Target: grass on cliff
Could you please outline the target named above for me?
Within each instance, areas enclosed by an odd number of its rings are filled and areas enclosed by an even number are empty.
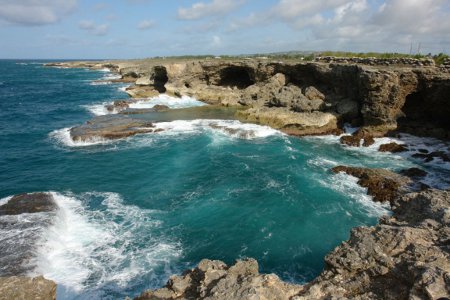
[[[421,54],[417,54],[411,55],[413,54],[393,53],[388,53],[368,52],[364,53],[344,52],[324,51],[326,52],[321,52],[316,55],[320,56],[324,56],[347,57],[354,57],[367,58],[371,57],[387,59],[402,58],[412,58],[416,59],[433,58],[436,64],[437,65],[441,65],[445,60],[450,58],[450,56],[446,54],[442,53],[437,54],[432,56],[431,54],[425,55]]]

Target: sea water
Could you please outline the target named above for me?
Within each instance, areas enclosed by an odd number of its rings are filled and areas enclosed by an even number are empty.
[[[235,120],[215,118],[168,120],[154,124],[165,131],[154,134],[145,134],[114,141],[101,139],[75,144],[69,137],[68,130],[97,115],[107,114],[104,105],[118,99],[126,99],[125,84],[95,81],[111,79],[114,75],[104,71],[43,67],[43,61],[5,61],[0,62],[0,204],[6,203],[13,194],[39,191],[52,193],[59,207],[50,225],[43,227],[41,221],[30,224],[37,241],[30,264],[30,275],[42,274],[58,283],[58,299],[122,299],[126,296],[135,296],[145,289],[161,287],[171,275],[193,267],[203,258],[220,259],[229,264],[240,258],[251,257],[258,259],[261,272],[275,273],[285,280],[297,283],[309,282],[322,271],[324,255],[349,237],[351,227],[373,225],[381,215],[389,214],[389,205],[374,203],[352,176],[331,173],[332,166],[343,165],[388,168],[392,170],[421,166],[430,172],[427,183],[442,187],[448,187],[449,165],[441,161],[425,165],[407,155],[395,155],[377,152],[376,147],[362,148],[345,147],[333,136],[301,138],[290,137],[268,127],[242,123]],[[133,104],[137,108],[149,108],[156,104],[163,104],[173,108],[180,108],[205,105],[193,98],[175,99],[165,95]],[[23,243],[21,233],[2,227],[0,231],[0,243]],[[437,140],[420,140],[424,147],[440,147]],[[32,216],[22,215],[20,219],[28,223]],[[48,219],[44,212],[42,219]]]

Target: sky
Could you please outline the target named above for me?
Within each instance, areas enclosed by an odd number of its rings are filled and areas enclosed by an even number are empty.
[[[159,56],[192,55],[228,55],[293,51],[331,51],[426,53],[450,53],[450,0],[193,0],[0,0],[0,58],[85,59],[141,58]]]

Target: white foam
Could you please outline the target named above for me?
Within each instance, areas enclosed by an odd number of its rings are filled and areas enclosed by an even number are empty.
[[[158,134],[167,134],[171,135],[176,134],[198,134],[206,131],[211,133],[218,133],[225,136],[233,138],[251,139],[260,138],[276,135],[283,135],[281,132],[266,126],[242,123],[236,120],[215,120],[198,119],[189,121],[181,120],[166,122],[155,123],[156,128],[165,130]]]
[[[88,84],[94,86],[103,85],[108,85],[113,83],[110,81],[93,81]]]
[[[322,185],[332,189],[344,195],[349,197],[355,201],[360,207],[358,208],[371,217],[380,217],[384,215],[388,215],[390,212],[390,207],[389,203],[384,203],[374,202],[372,196],[367,195],[367,189],[358,185],[358,178],[349,175],[341,172],[342,173],[335,174],[325,179],[320,179],[319,181]]]
[[[115,193],[88,193],[77,196],[51,192],[59,208],[54,222],[48,229],[39,243],[36,259],[36,269],[34,273],[41,274],[67,289],[76,293],[108,286],[113,289],[115,285],[121,288],[137,282],[142,274],[150,272],[154,267],[167,264],[182,254],[178,244],[167,241],[160,237],[154,238],[148,233],[162,224],[153,217],[156,211],[141,209],[135,206],[125,205],[119,195]],[[100,206],[94,209],[86,209],[86,204],[93,198],[103,199]],[[148,236],[145,240],[143,245],[137,246],[136,243],[142,243],[141,234]]]
[[[80,106],[86,109],[94,115],[96,116],[100,116],[109,114],[118,113],[114,110],[115,111],[108,111],[105,106],[113,103],[109,103],[105,102],[101,104],[85,105]]]
[[[122,92],[126,92],[126,89],[131,86],[129,85],[121,87],[118,88],[118,90]]]
[[[180,98],[172,97],[165,94],[162,94],[157,96],[131,103],[129,107],[139,109],[152,108],[156,105],[165,105],[172,109],[183,108],[195,107],[202,106],[206,105],[206,104],[192,97],[187,96],[183,96]]]
[[[9,197],[1,198],[0,201],[0,206],[7,204],[12,197],[13,196],[7,196]]]
[[[65,128],[57,130],[56,130],[50,133],[48,136],[58,144],[65,146],[72,147],[83,147],[102,144],[108,144],[114,142],[111,140],[98,137],[94,138],[84,141],[75,141],[71,138],[70,133],[70,129],[72,128]]]
[[[138,101],[129,103],[129,108],[142,109],[148,109],[152,108],[157,105],[165,105],[173,109],[185,108],[202,106],[206,105],[206,104],[192,97],[184,96],[180,98],[173,97],[163,94],[156,97],[142,99]],[[115,114],[119,112],[115,110],[109,112],[106,108],[107,105],[113,105],[114,102],[104,102],[100,104],[85,105],[81,106],[88,110],[95,115],[98,116],[110,114]],[[105,83],[99,82],[93,82],[89,84],[96,85],[106,84]],[[125,90],[128,86],[124,87],[118,88],[122,91],[126,91]]]

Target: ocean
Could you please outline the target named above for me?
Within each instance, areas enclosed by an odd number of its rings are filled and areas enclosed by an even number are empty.
[[[325,255],[350,236],[351,227],[374,225],[381,215],[389,214],[389,205],[374,202],[352,176],[331,173],[330,168],[339,165],[389,168],[394,171],[412,167],[420,167],[430,172],[426,180],[431,186],[448,187],[449,165],[441,161],[426,164],[410,157],[407,153],[397,155],[378,152],[376,147],[390,139],[378,139],[376,144],[367,148],[343,147],[336,136],[298,138],[289,136],[268,127],[242,123],[228,117],[208,119],[182,118],[178,120],[169,119],[156,125],[163,132],[138,135],[117,141],[97,140],[87,143],[74,143],[68,136],[68,128],[84,123],[95,116],[109,113],[103,106],[116,99],[126,99],[125,84],[110,82],[117,76],[105,70],[69,69],[43,67],[44,61],[26,61],[0,60],[0,204],[5,202],[13,195],[26,192],[51,192],[60,208],[47,227],[34,218],[48,218],[45,212],[35,216],[21,215],[17,217],[38,240],[30,263],[30,275],[42,274],[58,284],[58,299],[122,299],[126,296],[136,296],[145,289],[162,287],[171,275],[193,267],[203,258],[218,259],[230,264],[239,258],[252,257],[258,260],[261,272],[273,273],[290,282],[303,283],[310,281],[321,272]],[[174,108],[200,107],[204,104],[190,97],[178,99],[163,95],[150,100],[136,103],[135,108],[164,104]],[[0,243],[24,243],[24,232],[0,226]],[[404,140],[430,149],[442,147],[439,141],[404,135]]]

